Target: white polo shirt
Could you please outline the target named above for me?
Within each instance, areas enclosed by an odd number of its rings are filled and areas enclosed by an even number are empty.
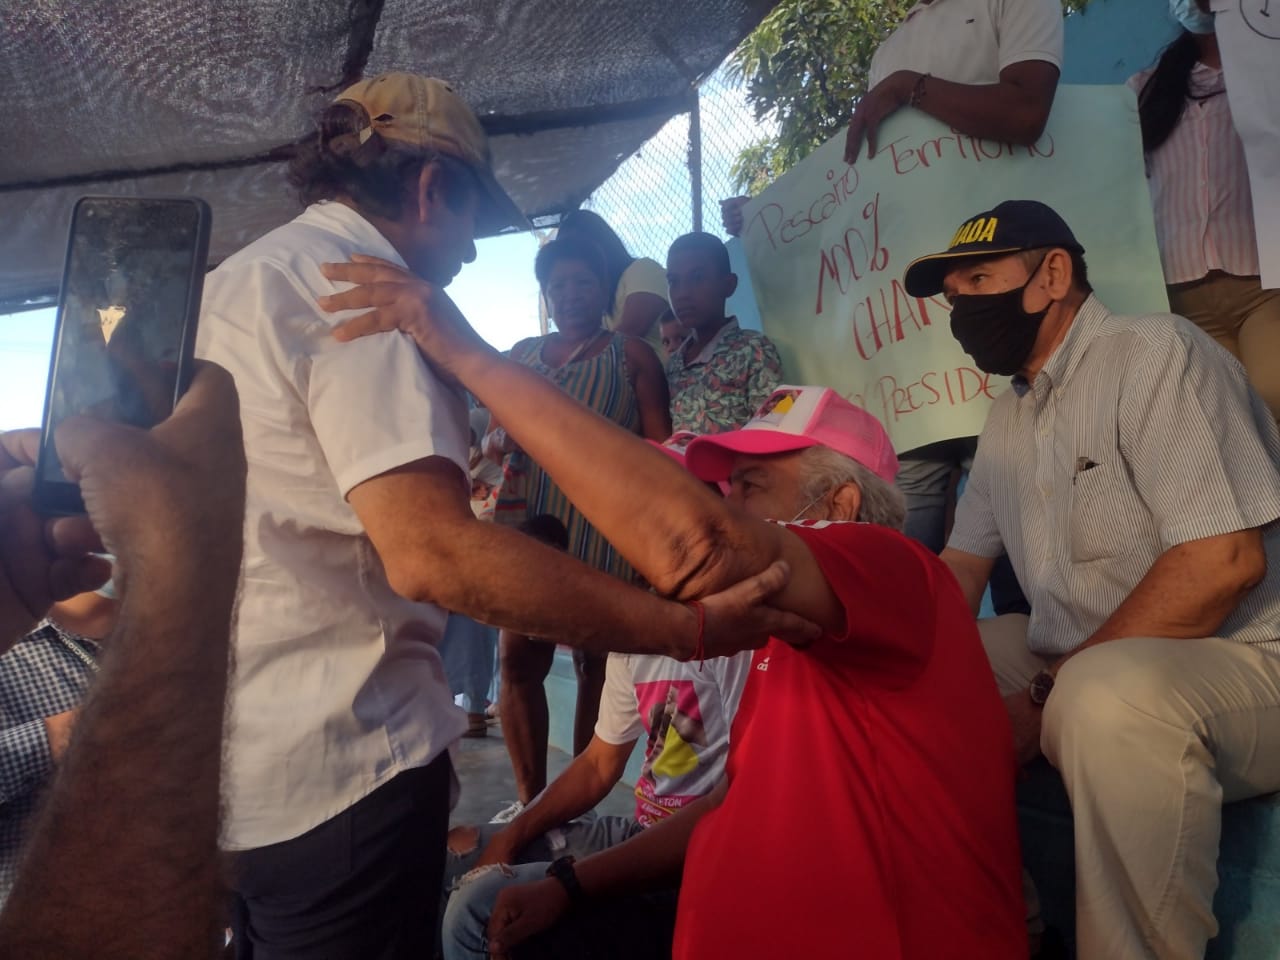
[[[916,3],[900,26],[876,49],[869,72],[869,89],[897,70],[913,70],[962,84],[993,84],[998,82],[1000,71],[1012,64],[1027,61],[1044,61],[1061,68],[1064,42],[1063,14],[1059,0],[934,0],[930,3]]]
[[[422,457],[443,456],[459,464],[459,485],[465,485],[468,445],[465,399],[435,378],[408,337],[388,333],[341,345],[329,335],[336,318],[319,310],[314,298],[337,289],[318,268],[358,252],[404,263],[389,242],[354,210],[336,203],[321,203],[232,256],[206,279],[197,353],[228,368],[237,383],[248,463],[243,580],[236,627],[223,786],[227,805],[222,845],[234,851],[290,840],[336,815],[400,772],[429,763],[466,730],[466,714],[454,707],[436,647],[447,616],[441,608],[406,601],[391,590],[379,558],[345,495],[359,483]],[[398,627],[413,620],[422,623],[430,640],[392,640]]]

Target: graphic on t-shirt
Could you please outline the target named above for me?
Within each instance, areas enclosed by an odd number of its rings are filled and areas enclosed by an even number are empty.
[[[770,396],[755,414],[753,419],[774,425],[780,424],[785,416],[790,412],[795,403],[796,398],[800,396],[801,391],[794,389],[778,389]]]
[[[701,782],[706,776],[699,776],[700,752],[709,745],[702,712],[692,680],[671,680],[636,684],[635,689],[639,711],[649,732],[642,771],[636,786],[637,820],[648,826],[707,792],[709,787]],[[666,781],[662,789],[658,787],[658,779]],[[689,778],[688,783],[679,783],[683,778]]]

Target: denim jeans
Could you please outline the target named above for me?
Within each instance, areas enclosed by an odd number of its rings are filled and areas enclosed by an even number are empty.
[[[465,695],[467,702],[464,708],[473,713],[482,713],[494,679],[497,640],[497,629],[481,624],[467,617],[454,613],[449,616],[445,632],[438,648],[452,692],[455,696]]]
[[[976,451],[976,438],[957,438],[908,451],[900,461],[897,485],[904,495],[907,509],[904,533],[939,554],[945,546],[948,492],[953,469],[959,467],[962,472],[959,490],[962,490]],[[1007,556],[1003,555],[996,560],[989,583],[992,607],[997,615],[1009,613],[1030,613],[1030,608]]]
[[[953,468],[959,467],[965,475],[971,466],[976,447],[976,438],[968,437],[932,444],[906,452],[900,460],[897,484],[906,499],[907,514],[904,533],[937,553],[945,546],[947,498]]]
[[[479,838],[475,848],[463,854],[448,853],[445,874],[445,889],[449,894],[442,927],[442,948],[444,960],[488,960],[486,931],[492,909],[500,892],[507,886],[543,879],[549,862],[563,856],[582,858],[621,843],[643,829],[633,818],[614,816],[590,816],[570,823],[538,838],[521,851],[518,864],[486,867],[472,875],[467,875],[491,837],[502,828],[502,824],[485,824],[479,828]]]

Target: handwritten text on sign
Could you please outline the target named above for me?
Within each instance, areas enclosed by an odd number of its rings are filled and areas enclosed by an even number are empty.
[[[1147,312],[1166,308],[1132,94],[1123,87],[1060,87],[1047,130],[1033,146],[1014,146],[959,134],[917,111],[901,110],[882,128],[880,152],[850,167],[842,161],[843,134],[824,145],[747,206],[743,241],[765,331],[780,346],[788,380],[832,386],[882,419],[899,452],[936,441],[979,433],[990,403],[1008,383],[978,371],[949,334],[949,305],[941,298],[909,297],[900,278],[913,258],[946,248],[960,223],[1006,199],[1040,199],[1056,208],[1068,221],[1087,251],[1093,285],[1113,310]]]

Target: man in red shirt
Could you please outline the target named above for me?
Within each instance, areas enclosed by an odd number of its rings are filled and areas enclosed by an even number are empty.
[[[505,890],[493,909],[488,945],[492,954],[569,956],[559,945],[526,941],[578,906],[592,915],[609,910],[615,897],[683,874],[674,950],[676,958],[856,956],[887,960],[1011,960],[1027,954],[1013,795],[1015,766],[1011,730],[965,599],[951,574],[934,555],[898,532],[903,516],[902,498],[892,487],[897,461],[877,419],[822,387],[779,387],[742,430],[700,438],[688,446],[688,468],[699,480],[731,482],[725,502],[666,457],[576,404],[552,384],[502,359],[473,333],[446,295],[388,264],[326,266],[330,279],[364,284],[321,301],[328,309],[375,308],[338,328],[339,339],[398,328],[410,334],[443,375],[461,380],[556,481],[581,510],[662,594],[693,601],[727,579],[783,561],[792,575],[770,602],[822,626],[822,634],[796,647],[775,639],[757,653],[732,733],[726,778],[714,792],[619,846],[577,862],[557,860],[544,880]],[[575,955],[629,955],[595,944]]]

